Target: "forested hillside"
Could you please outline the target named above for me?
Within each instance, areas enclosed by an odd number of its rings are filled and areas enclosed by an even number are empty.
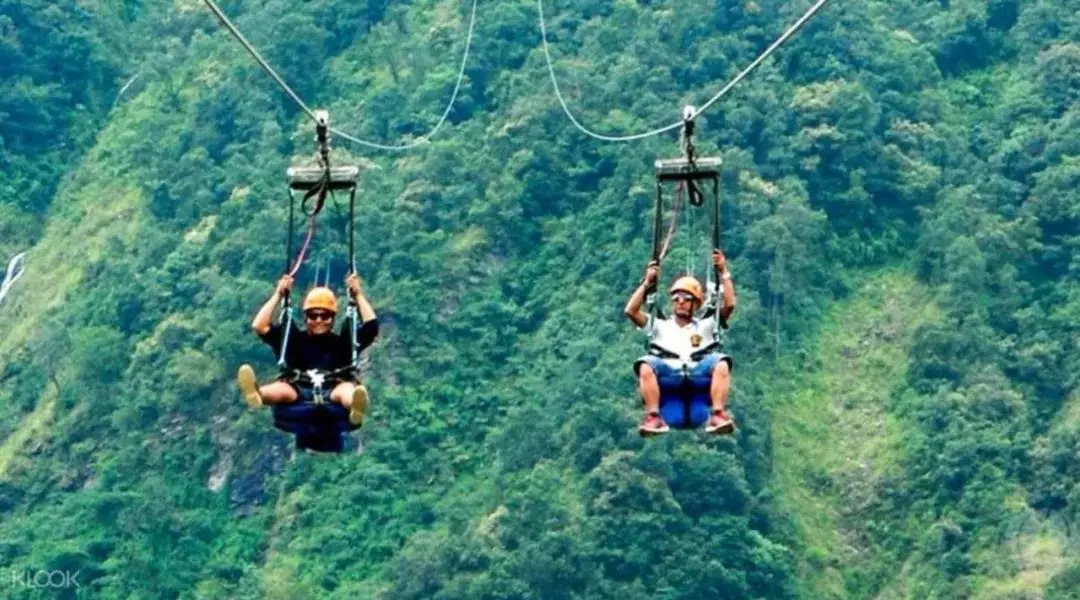
[[[26,249],[26,271],[0,304],[0,598],[683,599],[1080,599],[1080,149],[1080,2],[1072,0],[833,1],[772,59],[698,120],[698,151],[724,157],[724,241],[740,296],[725,347],[735,357],[734,438],[679,432],[645,442],[635,432],[641,408],[630,367],[645,342],[621,313],[649,258],[654,159],[680,153],[674,133],[622,144],[596,141],[575,130],[552,95],[533,0],[480,1],[463,84],[446,122],[430,142],[405,152],[378,152],[335,139],[334,161],[361,163],[356,262],[383,328],[366,373],[373,407],[352,454],[295,454],[266,411],[247,411],[234,386],[236,367],[248,361],[264,379],[275,373],[272,355],[250,332],[251,317],[283,270],[288,206],[283,170],[313,153],[313,126],[197,0],[0,0],[0,263]],[[389,145],[414,140],[435,125],[454,88],[473,4],[466,0],[229,0],[221,6],[310,106],[330,109],[334,126]],[[809,0],[549,0],[543,5],[556,76],[574,114],[598,132],[633,133],[677,120],[683,105],[703,103],[810,6]],[[342,196],[324,210],[301,288],[328,266],[340,292],[348,261]],[[707,218],[685,216],[662,278],[706,264]],[[26,586],[10,573],[79,572],[79,585],[56,589]]]

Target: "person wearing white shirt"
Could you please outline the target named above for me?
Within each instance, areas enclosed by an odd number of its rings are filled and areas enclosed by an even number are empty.
[[[638,430],[643,437],[665,433],[673,426],[677,428],[695,428],[704,424],[706,433],[731,434],[736,427],[726,408],[730,387],[731,357],[721,352],[720,329],[725,328],[735,308],[735,294],[733,282],[722,251],[713,250],[713,263],[722,287],[720,306],[701,318],[695,316],[705,302],[703,285],[691,275],[677,278],[669,290],[672,303],[672,318],[649,314],[642,310],[647,294],[654,288],[659,277],[659,264],[654,261],[647,265],[643,281],[629,299],[624,312],[631,321],[650,336],[649,352],[633,364],[646,414]]]

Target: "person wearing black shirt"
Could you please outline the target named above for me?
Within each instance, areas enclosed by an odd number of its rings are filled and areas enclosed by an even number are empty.
[[[303,305],[305,325],[303,331],[293,323],[288,336],[285,363],[292,372],[315,370],[326,373],[350,366],[352,358],[351,335],[344,325],[339,333],[332,332],[337,310],[337,298],[328,287],[315,287],[306,295]],[[262,386],[257,385],[253,369],[248,365],[241,365],[238,374],[238,383],[245,401],[252,408],[267,405],[293,403],[301,395],[292,380],[292,373],[286,371],[273,382]],[[281,325],[272,324],[273,314],[281,300],[293,285],[292,276],[284,275],[277,284],[274,293],[259,310],[252,323],[253,331],[279,355],[284,331]],[[349,421],[355,425],[362,425],[368,397],[366,388],[353,377],[328,380],[331,401],[338,403],[349,410]],[[359,350],[370,346],[378,334],[378,323],[374,310],[362,292],[359,278],[353,273],[346,278],[346,286],[359,311],[359,323],[356,334]]]

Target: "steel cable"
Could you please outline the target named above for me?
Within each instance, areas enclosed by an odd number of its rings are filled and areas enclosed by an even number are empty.
[[[362,139],[335,128],[328,129],[342,138],[360,145],[382,150],[407,150],[427,142],[445,122],[455,102],[459,92],[468,58],[475,24],[478,0],[473,0],[468,33],[456,83],[450,99],[439,121],[428,133],[409,143],[398,145],[387,145]],[[314,121],[318,123],[318,119],[314,113],[243,35],[213,0],[202,0],[212,10],[219,20],[244,47],[263,69],[300,108]]]
[[[551,81],[557,98],[565,114],[577,129],[589,136],[602,141],[619,142],[643,139],[673,130],[683,126],[684,121],[680,120],[665,126],[641,133],[628,135],[607,135],[594,132],[580,123],[570,110],[560,90],[553,66],[548,45],[546,24],[543,9],[543,0],[537,0],[543,49]],[[693,120],[727,94],[777,49],[781,46],[822,8],[828,0],[818,0],[813,6],[752,62],[713,96],[700,108],[696,109],[687,120]]]

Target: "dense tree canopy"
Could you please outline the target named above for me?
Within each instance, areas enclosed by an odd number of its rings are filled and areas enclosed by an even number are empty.
[[[248,413],[232,387],[235,368],[249,361],[265,379],[273,373],[270,355],[247,326],[282,269],[287,208],[282,171],[312,153],[311,124],[195,0],[60,1],[0,0],[0,263],[28,247],[27,272],[0,307],[0,567],[79,571],[82,586],[65,597],[489,599],[1073,598],[1080,573],[1075,530],[1080,518],[1080,258],[1080,144],[1080,27],[1073,2],[994,0],[837,2],[699,122],[698,151],[724,157],[724,242],[739,288],[739,308],[726,342],[736,364],[733,405],[741,431],[728,440],[683,433],[644,443],[632,431],[640,410],[629,365],[643,342],[620,312],[649,255],[653,158],[678,154],[673,135],[620,145],[591,141],[571,126],[552,96],[532,0],[482,1],[461,92],[438,136],[410,153],[373,153],[335,139],[334,161],[362,163],[357,264],[383,325],[367,374],[374,405],[356,456],[295,455],[264,412]],[[394,143],[422,136],[437,121],[455,83],[471,2],[234,1],[223,6],[309,105],[330,108],[335,124],[366,139]],[[706,99],[810,5],[806,2],[548,0],[545,10],[556,75],[574,113],[595,130],[625,134],[675,120],[682,105]],[[813,514],[792,499],[814,494],[844,502],[843,486],[824,465],[801,465],[809,477],[790,480],[773,431],[793,408],[767,392],[784,380],[797,390],[847,363],[822,363],[815,340],[843,328],[842,304],[873,274],[896,269],[918,281],[901,300],[920,315],[898,379],[878,407],[905,435],[856,508],[833,504],[863,561],[845,562],[805,535]],[[340,196],[326,209],[301,286],[311,283],[316,264],[344,277],[347,242]],[[706,265],[706,217],[688,213],[662,277]],[[0,597],[54,597],[55,591],[4,586]],[[840,572],[836,588],[817,573]]]

